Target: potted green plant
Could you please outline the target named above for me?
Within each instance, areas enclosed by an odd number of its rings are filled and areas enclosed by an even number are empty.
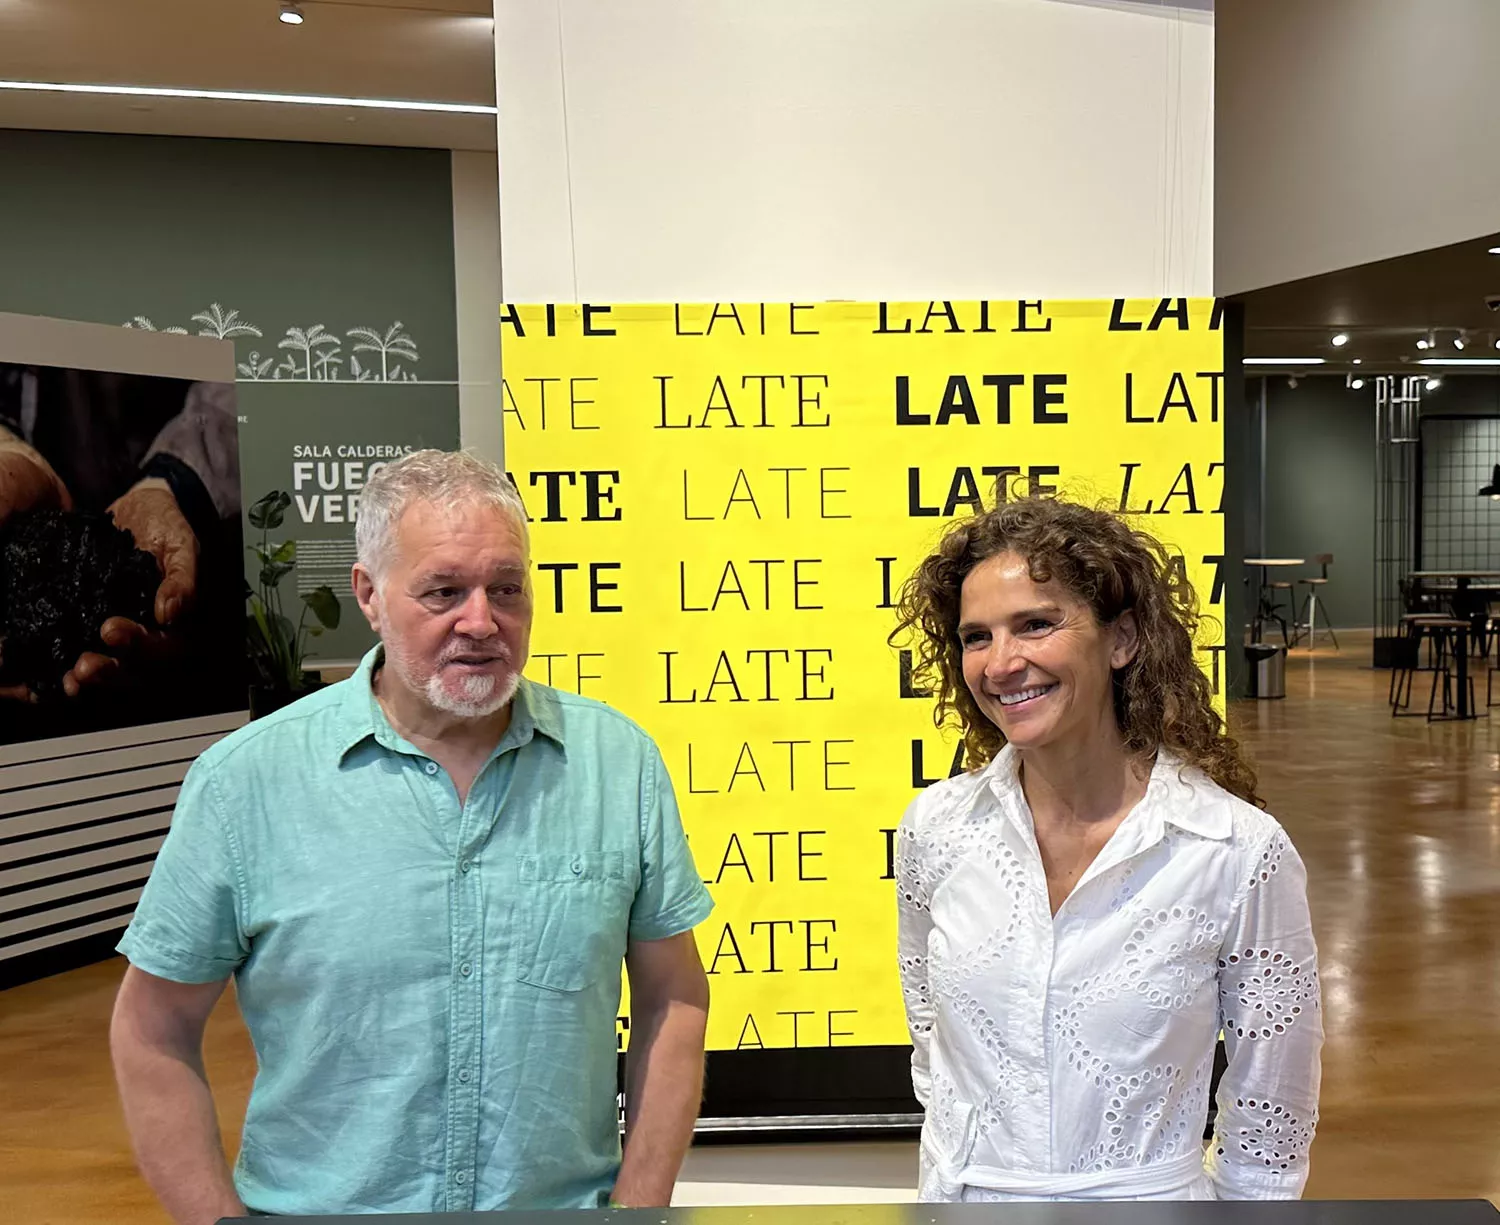
[[[280,589],[281,581],[296,567],[296,540],[271,543],[269,533],[281,526],[292,499],[285,491],[275,490],[261,497],[248,511],[249,523],[261,532],[260,543],[247,546],[260,564],[257,587],[245,583],[249,610],[246,620],[248,651],[255,678],[250,691],[250,718],[257,718],[291,702],[322,685],[303,666],[308,639],[338,626],[342,609],[332,589],[325,584],[301,595],[302,608],[295,626],[284,611]],[[314,623],[308,624],[308,613],[314,615]]]

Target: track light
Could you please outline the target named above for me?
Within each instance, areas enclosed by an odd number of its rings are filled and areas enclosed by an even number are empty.
[[[492,105],[384,98],[272,93],[244,91],[197,89],[155,86],[0,80],[0,98],[11,92],[26,93],[36,92],[131,98],[199,99],[215,101],[242,102],[450,114],[497,115],[497,108]]]
[[[1335,347],[1341,347],[1347,344],[1349,340],[1348,333],[1341,332],[1334,335],[1331,339],[1331,344]]]
[[[1453,345],[1456,350],[1462,351],[1466,346],[1466,340],[1463,334],[1461,333],[1453,339]]]
[[[1362,359],[1358,358],[1352,359],[1352,364],[1357,365],[1362,364]],[[1497,347],[1500,347],[1500,342],[1497,342]]]
[[[1479,497],[1489,497],[1494,500],[1500,500],[1500,464],[1496,464],[1493,469],[1490,483],[1479,490]]]
[[[1358,390],[1362,389],[1366,382],[1361,378],[1353,378],[1349,385],[1351,389]]]
[[[1294,376],[1290,376],[1288,379],[1288,385],[1290,389],[1296,389],[1298,386],[1298,379]]]
[[[1416,349],[1424,351],[1432,347],[1432,342],[1425,337],[1417,339]]]
[[[1437,390],[1441,385],[1441,378],[1434,376],[1428,378],[1425,384],[1425,390],[1429,392]]]
[[[298,4],[291,0],[282,0],[278,17],[280,22],[290,25],[299,25],[303,23],[304,16]]]

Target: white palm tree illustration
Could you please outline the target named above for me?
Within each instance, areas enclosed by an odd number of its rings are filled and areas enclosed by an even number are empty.
[[[399,319],[389,327],[383,335],[369,327],[356,327],[348,329],[347,336],[360,342],[353,346],[355,352],[378,352],[381,357],[381,379],[386,380],[390,378],[388,362],[389,357],[403,358],[412,362],[419,361],[419,356],[413,339],[401,331],[404,325]]]
[[[263,334],[259,328],[253,325],[239,320],[239,311],[234,309],[226,311],[219,303],[213,303],[207,310],[198,312],[191,317],[192,321],[203,325],[198,334],[219,339],[234,339],[242,337],[262,338]]]
[[[337,346],[340,342],[337,336],[326,332],[322,324],[315,324],[305,330],[295,327],[288,328],[286,335],[278,344],[279,348],[302,353],[304,358],[304,377],[310,381],[312,377],[312,349],[333,345]]]
[[[150,319],[142,315],[137,315],[123,325],[126,329],[142,330],[154,332],[159,330],[171,334],[187,334],[186,329],[178,326],[169,326],[163,329],[158,329]]]
[[[339,369],[342,364],[341,351],[336,346],[334,349],[321,351],[314,356],[313,364],[318,373],[318,379],[325,381],[338,379]]]

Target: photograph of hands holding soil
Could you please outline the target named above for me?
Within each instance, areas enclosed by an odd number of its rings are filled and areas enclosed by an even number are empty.
[[[234,384],[0,361],[0,745],[243,709],[246,701],[241,506]]]

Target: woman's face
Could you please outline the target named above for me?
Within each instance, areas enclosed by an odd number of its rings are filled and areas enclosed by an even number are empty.
[[[1022,751],[1086,744],[1101,732],[1115,728],[1111,674],[1135,657],[1138,633],[1133,613],[1123,613],[1112,626],[1100,626],[1088,605],[1057,582],[1034,583],[1026,560],[1008,551],[981,562],[967,575],[961,590],[959,636],[965,682],[981,712],[995,724],[1010,743]]]

